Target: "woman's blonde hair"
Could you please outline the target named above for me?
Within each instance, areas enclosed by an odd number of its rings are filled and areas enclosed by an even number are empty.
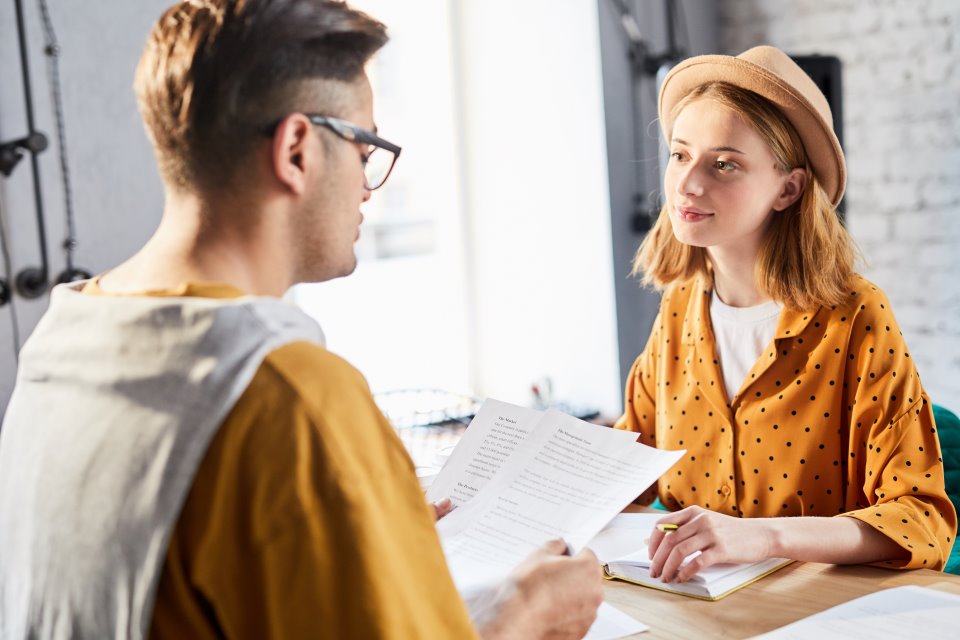
[[[674,107],[674,116],[694,100],[708,98],[733,110],[766,141],[782,172],[803,167],[807,179],[806,186],[800,199],[785,210],[774,214],[759,252],[755,270],[757,285],[763,294],[791,309],[806,310],[839,304],[848,297],[848,284],[859,252],[810,166],[802,143],[795,129],[781,112],[767,100],[752,92],[723,82],[710,82],[697,87]],[[656,223],[641,244],[634,259],[632,275],[642,274],[642,284],[661,290],[671,283],[689,280],[699,275],[712,285],[712,271],[706,249],[681,243],[673,233],[666,204],[661,210]]]

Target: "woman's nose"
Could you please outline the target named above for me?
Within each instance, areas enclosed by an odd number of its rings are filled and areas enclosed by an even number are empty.
[[[677,184],[677,190],[678,194],[686,196],[699,196],[703,194],[702,177],[700,174],[700,169],[697,163],[692,162],[682,171]]]

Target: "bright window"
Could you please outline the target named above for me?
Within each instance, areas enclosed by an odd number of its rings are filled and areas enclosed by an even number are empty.
[[[359,262],[355,273],[347,278],[322,284],[300,285],[294,292],[295,301],[322,324],[330,350],[346,358],[365,374],[374,392],[407,388],[433,388],[465,393],[470,390],[465,305],[466,300],[458,182],[457,127],[447,0],[421,0],[415,3],[399,3],[386,0],[357,0],[351,4],[388,24],[391,40],[372,62],[368,70],[374,89],[374,113],[380,133],[404,148],[390,179],[363,207],[365,218],[357,248]]]
[[[297,288],[293,296],[325,328],[329,348],[360,368],[375,393],[404,389],[438,389],[525,404],[533,403],[532,385],[554,390],[550,400],[617,414],[623,393],[619,379],[597,0],[485,0],[467,3],[460,0],[358,0],[353,4],[388,24],[391,41],[370,65],[376,121],[384,137],[404,147],[391,179],[365,206],[357,272],[343,280]]]

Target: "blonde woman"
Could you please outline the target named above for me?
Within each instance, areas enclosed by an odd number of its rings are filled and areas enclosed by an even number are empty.
[[[773,47],[757,47],[737,56],[699,56],[681,63],[664,79],[659,98],[660,123],[671,153],[664,181],[665,204],[654,228],[641,245],[633,265],[645,283],[663,291],[662,304],[647,345],[627,378],[625,414],[616,427],[637,432],[639,442],[663,448],[687,450],[685,456],[640,501],[650,503],[656,496],[673,512],[660,521],[681,525],[674,533],[655,533],[651,540],[652,576],[683,582],[708,565],[776,557],[831,563],[874,563],[893,568],[943,568],[957,529],[956,512],[946,494],[940,450],[930,404],[885,294],[853,271],[856,249],[834,211],[845,189],[845,162],[824,94],[788,56]]]

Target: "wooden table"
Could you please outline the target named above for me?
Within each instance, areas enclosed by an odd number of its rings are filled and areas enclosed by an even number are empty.
[[[606,581],[606,601],[649,626],[651,630],[631,637],[640,640],[680,640],[706,638],[746,638],[772,630],[866,594],[888,588],[911,585],[935,588],[960,595],[960,576],[928,570],[897,571],[866,566],[844,566],[796,562],[718,601],[704,601],[618,581]],[[633,507],[628,511],[647,511]]]
[[[709,602],[616,581],[606,582],[606,601],[649,626],[650,631],[632,637],[639,639],[746,638],[772,630],[847,601],[875,591],[898,586],[913,585],[936,588],[960,595],[960,576],[926,570],[898,571],[862,566],[840,566],[811,563],[795,563],[716,602]]]

